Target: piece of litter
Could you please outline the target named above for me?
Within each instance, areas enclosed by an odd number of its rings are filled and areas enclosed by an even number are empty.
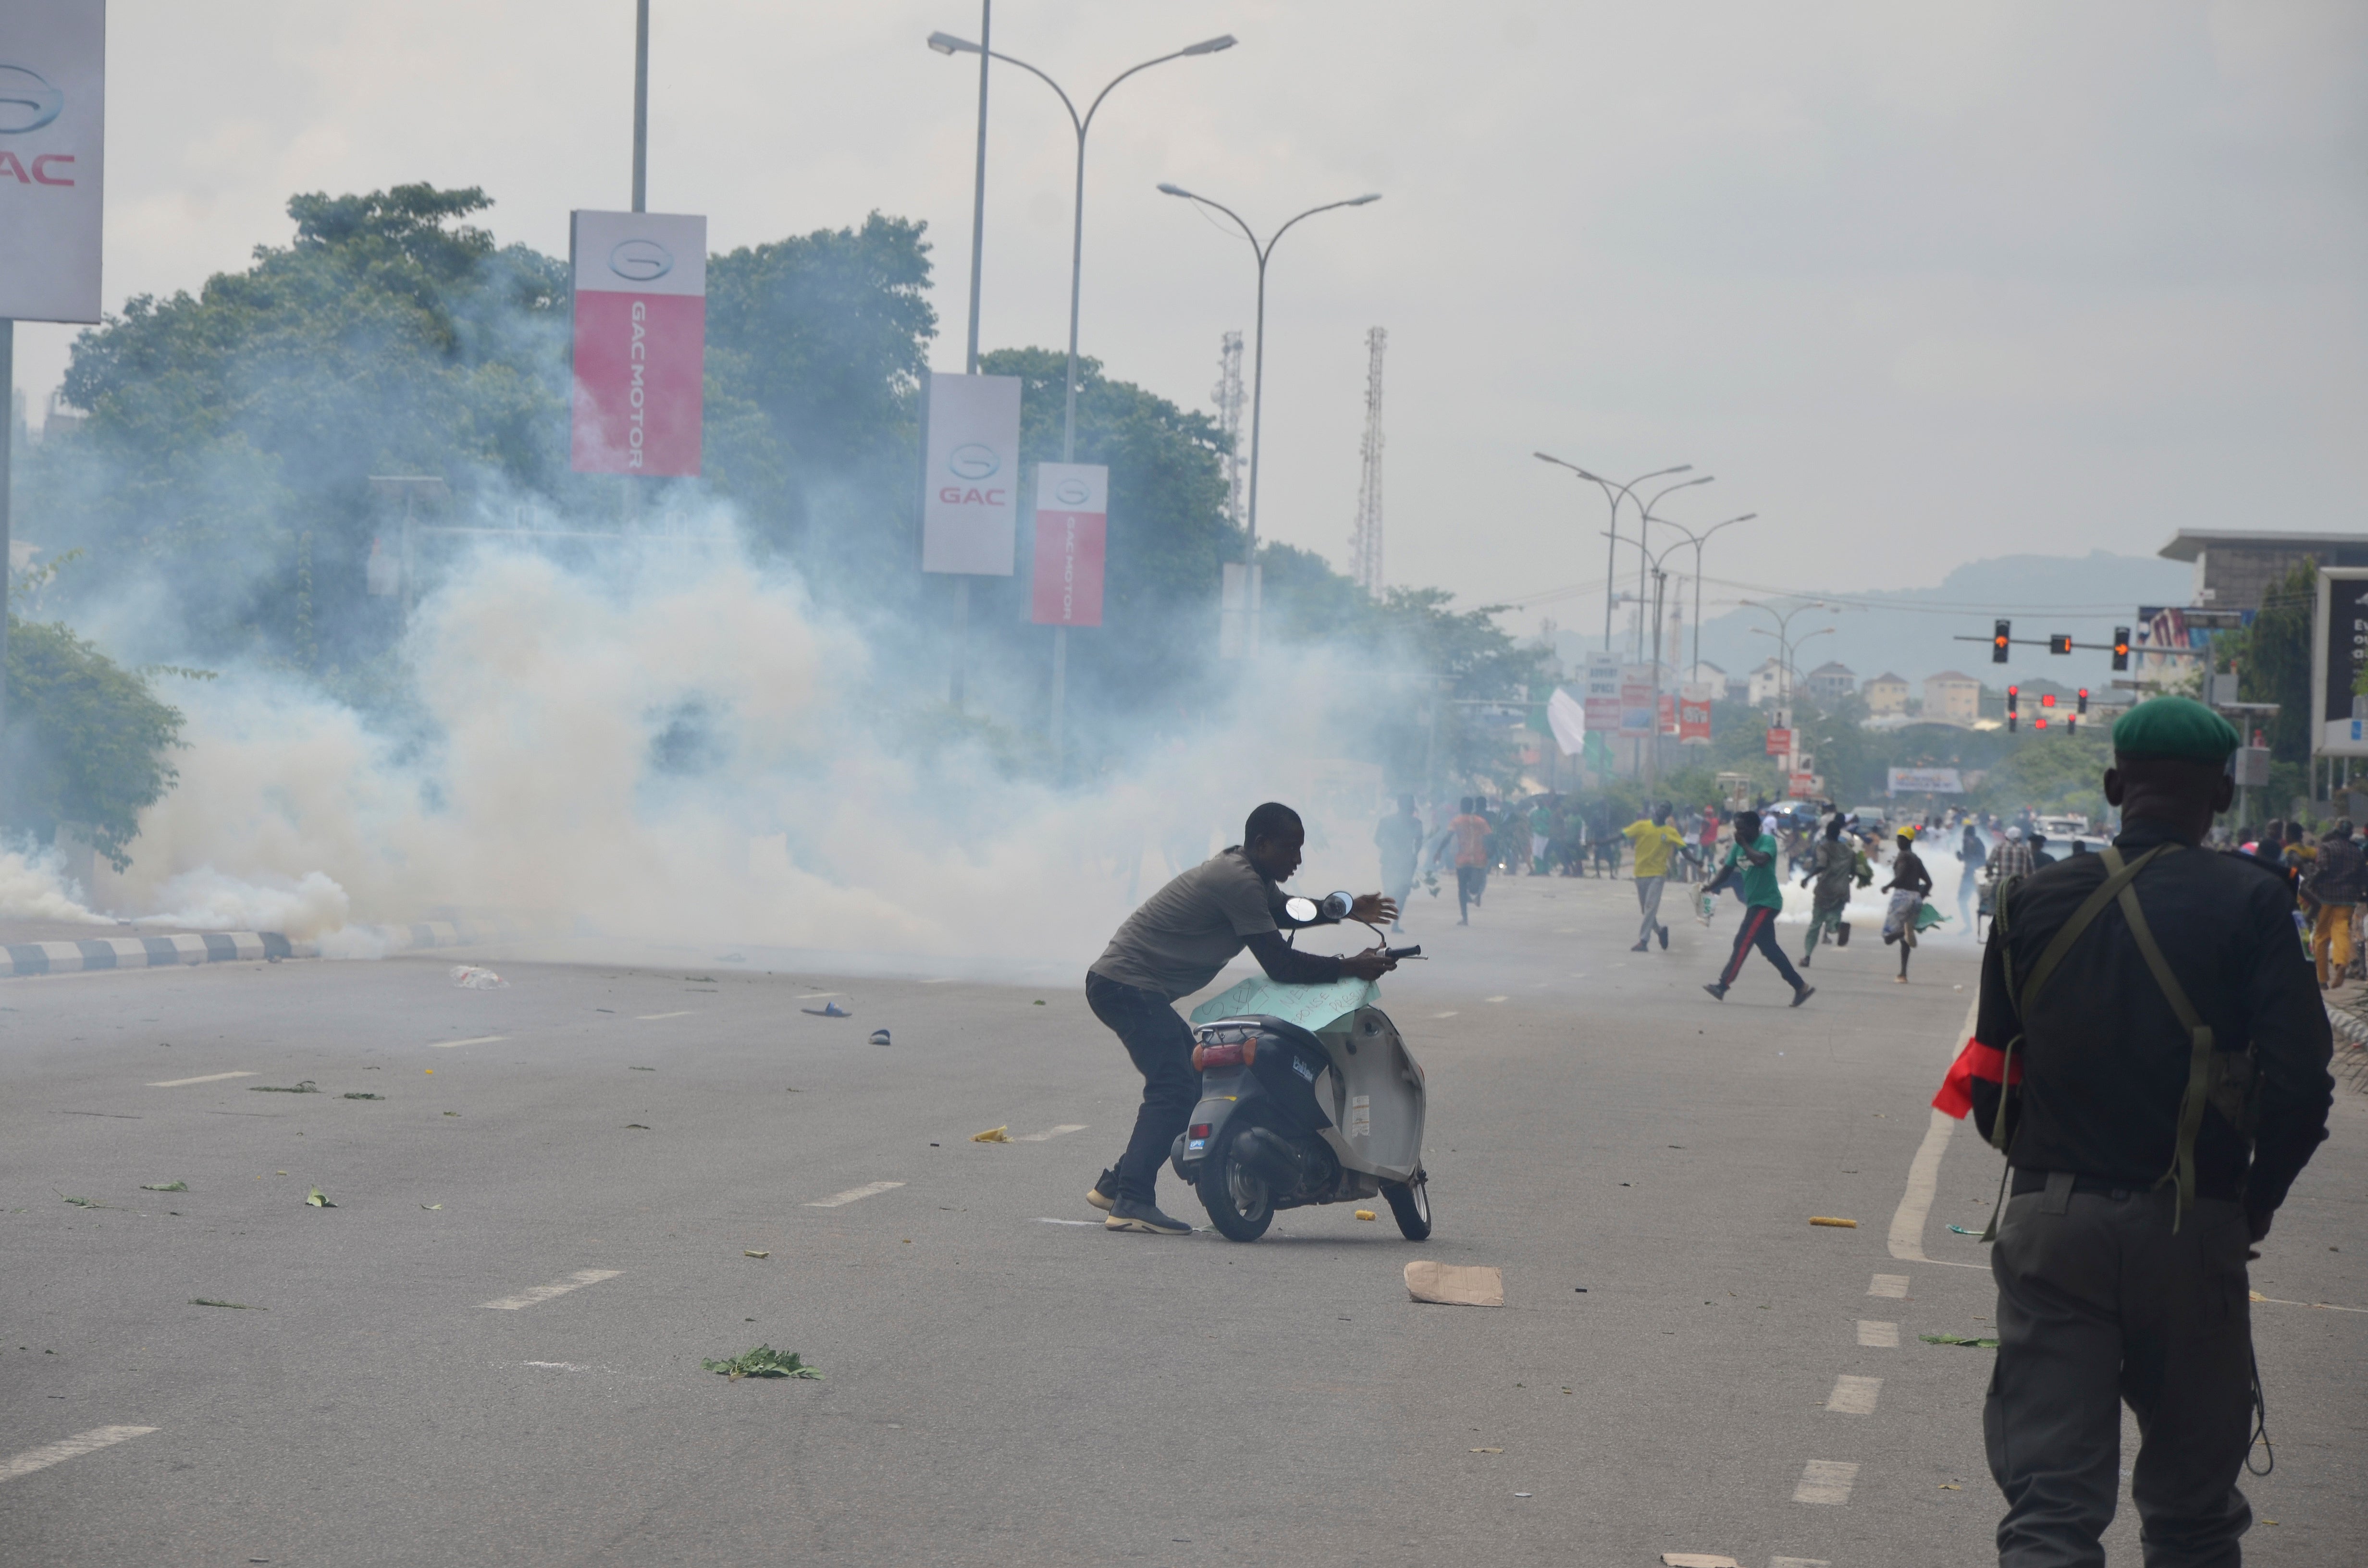
[[[1377,1217],[1376,1211],[1361,1209],[1354,1211],[1354,1218],[1359,1221],[1376,1221]]]
[[[349,1100],[380,1100],[384,1097],[375,1093],[366,1092],[347,1092],[341,1096]]]
[[[826,1002],[825,1008],[817,1009],[809,1007],[801,1009],[803,1013],[813,1016],[830,1017],[847,1017],[852,1016],[850,1012],[840,1007],[836,1001]]]
[[[1501,1453],[1506,1450],[1500,1447],[1489,1447],[1487,1448],[1473,1448],[1469,1451],[1475,1453]]]
[[[267,1308],[221,1300],[203,1298],[191,1298],[188,1304],[215,1308],[222,1308],[236,1310],[255,1310],[268,1311]]]
[[[439,1203],[433,1204],[421,1204],[420,1209],[427,1210],[439,1210],[443,1206]]]
[[[1047,1004],[1042,999],[1037,999],[1031,1004],[1035,1006],[1044,1006]]]
[[[1929,1344],[1992,1348],[1998,1347],[1999,1342],[1994,1337],[1968,1337],[1946,1334],[1935,1335],[1919,1335],[1921,1341]]]
[[[624,1124],[625,1130],[652,1130],[647,1124]]]
[[[185,1180],[176,1179],[164,1184],[142,1184],[142,1189],[158,1192],[182,1192],[189,1190]]]
[[[1008,1125],[988,1130],[972,1136],[971,1141],[975,1142],[989,1143],[1008,1143],[1013,1141],[1008,1136]]]
[[[298,1094],[316,1094],[320,1092],[313,1080],[303,1080],[291,1086],[249,1085],[249,1092],[267,1092]]]
[[[507,988],[507,984],[498,974],[489,969],[468,965],[455,965],[448,971],[452,984],[459,988],[480,990]]]
[[[869,1043],[877,1046],[888,1046],[892,1044],[891,1032],[885,1028],[872,1031],[869,1039]]]
[[[1741,1568],[1736,1559],[1729,1555],[1689,1552],[1668,1552],[1661,1555],[1660,1562],[1668,1568]]]
[[[1979,1236],[1981,1232],[1951,1222],[1947,1228],[1952,1233],[1964,1235]]]
[[[653,1067],[642,1066],[629,1066],[628,1070],[655,1073],[657,1070]]]
[[[287,1170],[279,1170],[272,1173],[277,1176],[286,1176],[290,1174]]]
[[[304,1201],[309,1206],[324,1209],[338,1206],[326,1198],[319,1187],[313,1187]]]
[[[761,1259],[769,1258],[769,1250],[753,1250],[744,1249],[744,1256],[751,1258]]]
[[[1517,1492],[1512,1494],[1517,1498],[1530,1498],[1534,1494],[1527,1492]]]
[[[1858,1229],[1858,1222],[1852,1219],[1821,1216],[1812,1216],[1809,1222],[1814,1226]]]
[[[111,1207],[100,1201],[80,1197],[59,1194],[63,1201],[70,1205],[89,1209]]]
[[[1414,1301],[1445,1304],[1461,1304],[1501,1308],[1504,1304],[1501,1270],[1494,1267],[1449,1265],[1431,1260],[1417,1260],[1405,1265],[1404,1280]]]
[[[454,1110],[444,1110],[441,1115],[448,1117],[460,1117],[461,1113]]]
[[[1962,1490],[1962,1487],[1956,1483],[1940,1483],[1940,1489],[1952,1490]]]
[[[823,1375],[816,1369],[804,1364],[798,1354],[791,1353],[785,1357],[766,1346],[761,1345],[741,1356],[723,1360],[701,1360],[703,1369],[727,1377],[727,1381],[738,1381],[744,1378],[790,1378],[820,1380]]]

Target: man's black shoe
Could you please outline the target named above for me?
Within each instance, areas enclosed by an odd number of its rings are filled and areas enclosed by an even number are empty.
[[[1702,988],[1715,999],[1723,1002],[1726,994],[1726,987],[1723,984],[1713,983],[1705,984]]]
[[[1795,995],[1790,1006],[1796,1008],[1815,994],[1815,987],[1804,984],[1796,989]]]
[[[1634,945],[1630,950],[1634,952],[1645,952],[1648,950],[1648,941],[1641,940]]]
[[[1118,1195],[1118,1172],[1113,1168],[1103,1170],[1087,1195],[1088,1206],[1106,1212],[1112,1210]]]
[[[1104,1226],[1107,1231],[1173,1235],[1190,1234],[1193,1227],[1161,1212],[1153,1204],[1121,1198],[1115,1200]]]
[[[1669,943],[1669,928],[1661,925],[1658,928],[1658,938],[1661,949],[1666,951]]]

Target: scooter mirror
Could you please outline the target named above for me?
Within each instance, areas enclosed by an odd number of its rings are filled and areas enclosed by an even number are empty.
[[[1348,919],[1354,905],[1353,895],[1344,891],[1337,891],[1326,895],[1320,905],[1323,917],[1335,921]]]
[[[1290,920],[1300,925],[1314,924],[1319,920],[1322,912],[1315,901],[1305,897],[1293,895],[1286,898],[1283,910]]]

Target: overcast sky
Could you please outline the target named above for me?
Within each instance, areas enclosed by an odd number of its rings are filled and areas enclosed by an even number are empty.
[[[1357,491],[1367,327],[1388,327],[1388,576],[1600,626],[1604,501],[1529,455],[1539,448],[1619,477],[1683,461],[1718,479],[1662,506],[1692,526],[1758,511],[1711,546],[1712,580],[1838,590],[1932,584],[1959,562],[2015,551],[2151,553],[2180,527],[2361,530],[2368,455],[2368,7],[2354,1],[2089,4],[1481,4],[998,0],[994,41],[1087,96],[1131,63],[1224,31],[1239,48],[1162,65],[1117,89],[1095,127],[1087,170],[1083,347],[1120,376],[1206,408],[1223,331],[1251,324],[1255,272],[1247,245],[1152,187],[1167,179],[1224,199],[1263,229],[1309,205],[1376,189],[1380,204],[1316,217],[1283,241],[1270,271],[1262,530],[1344,562]],[[107,298],[185,289],[287,236],[286,197],[422,180],[488,189],[497,234],[564,255],[568,210],[628,204],[632,0],[112,1]],[[975,36],[978,0],[655,0],[650,206],[708,214],[714,249],[859,222],[870,209],[927,220],[938,249],[940,369],[961,369],[977,72],[922,46],[933,28]],[[990,139],[983,343],[1060,345],[1065,327],[1072,135],[1056,100],[1033,77],[997,68]],[[17,378],[38,402],[57,381],[72,328],[19,326]]]

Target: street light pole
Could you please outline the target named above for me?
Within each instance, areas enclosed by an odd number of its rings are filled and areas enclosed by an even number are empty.
[[[1714,475],[1701,475],[1663,488],[1641,509],[1638,534],[1640,548],[1649,550],[1649,526],[1656,521],[1667,521],[1654,516],[1653,508],[1663,497],[1676,490],[1714,482]],[[1639,590],[1639,641],[1641,644],[1643,627],[1642,602],[1644,597],[1645,581],[1643,567],[1640,562]]]
[[[981,43],[973,44],[940,32],[930,35],[928,46],[940,53],[976,52],[981,56],[982,75],[978,202],[983,206],[985,119],[985,69],[990,57],[1028,71],[1053,90],[1072,120],[1076,144],[1074,183],[1071,290],[1064,397],[1063,462],[1075,462],[1082,263],[1082,222],[1087,136],[1096,113],[1114,88],[1128,78],[1158,64],[1180,58],[1215,53],[1234,47],[1237,40],[1230,34],[1207,40],[1133,66],[1105,85],[1081,117],[1069,95],[1045,72],[1021,60],[992,50],[986,41],[985,18],[983,14]],[[1061,768],[1064,745],[1063,724],[1065,698],[1066,626],[1053,627],[1053,653],[1049,738],[1056,776]],[[970,369],[975,374],[977,358],[977,240],[974,233]]]
[[[649,0],[637,0],[632,188],[632,211],[638,213],[646,211],[646,166],[649,46]]]
[[[1695,591],[1692,656],[1689,664],[1694,668],[1700,665],[1700,639],[1702,607],[1702,548],[1708,539],[1725,527],[1755,519],[1759,514],[1747,513],[1711,526],[1698,535],[1679,525],[1664,518],[1654,519],[1678,531],[1692,543],[1694,550],[1694,587]]]
[[[1691,464],[1680,464],[1638,476],[1623,484],[1618,484],[1577,465],[1538,450],[1532,455],[1542,461],[1568,470],[1581,479],[1597,483],[1604,491],[1611,506],[1611,543],[1607,549],[1607,572],[1603,644],[1606,653],[1611,650],[1616,574],[1615,564],[1620,504],[1635,486],[1654,478],[1691,472]]]
[[[1377,192],[1307,209],[1282,224],[1262,244],[1249,225],[1236,213],[1222,204],[1164,181],[1156,188],[1163,193],[1192,201],[1224,214],[1235,223],[1253,248],[1258,271],[1251,444],[1244,585],[1247,629],[1245,651],[1253,654],[1258,651],[1258,612],[1256,557],[1262,418],[1263,339],[1268,262],[1281,236],[1308,217],[1339,208],[1363,206],[1382,199]]]

